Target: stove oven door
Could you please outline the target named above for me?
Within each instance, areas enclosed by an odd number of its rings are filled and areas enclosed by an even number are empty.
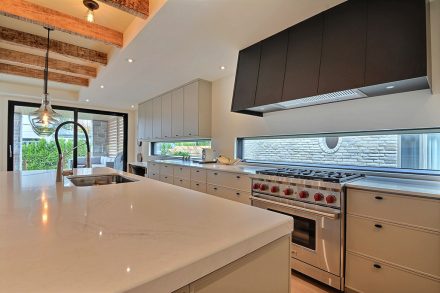
[[[292,259],[299,261],[337,276],[341,276],[341,223],[339,210],[307,204],[308,203],[294,202],[287,204],[281,203],[258,197],[252,196],[252,205],[292,217],[294,225],[294,230],[292,234]],[[293,267],[295,269],[295,261],[292,261]]]

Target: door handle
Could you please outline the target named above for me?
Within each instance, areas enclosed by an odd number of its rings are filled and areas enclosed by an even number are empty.
[[[12,158],[13,157],[12,146],[13,145],[9,145],[9,157]]]

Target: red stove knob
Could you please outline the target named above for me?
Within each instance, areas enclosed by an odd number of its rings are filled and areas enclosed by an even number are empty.
[[[300,191],[299,193],[299,197],[302,198],[307,198],[309,195],[310,194],[306,191]]]
[[[289,196],[287,195],[292,195],[293,194],[293,190],[291,188],[287,188],[283,190],[284,195]]]
[[[322,193],[315,193],[314,195],[314,199],[315,201],[319,201],[323,200],[324,197]]]
[[[253,185],[253,189],[259,189],[260,187],[260,183],[254,183]]]
[[[336,201],[336,197],[333,195],[328,195],[327,197],[326,195],[326,199],[325,197],[327,203],[332,204],[330,203],[335,203]]]
[[[268,185],[265,184],[261,184],[259,188],[260,188],[261,191],[267,190],[268,189]]]
[[[277,186],[272,186],[271,188],[271,192],[274,193],[280,192],[279,191],[279,187]]]

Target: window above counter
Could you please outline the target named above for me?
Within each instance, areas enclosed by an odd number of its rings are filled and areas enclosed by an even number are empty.
[[[257,163],[281,164],[337,168],[368,171],[410,173],[419,174],[440,175],[440,129],[431,129],[365,132],[349,133],[306,134],[289,136],[255,137],[237,138],[237,157],[246,162]]]

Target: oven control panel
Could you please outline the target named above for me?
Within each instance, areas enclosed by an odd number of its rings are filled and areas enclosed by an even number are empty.
[[[320,188],[313,186],[290,184],[281,182],[269,181],[261,179],[252,179],[252,192],[279,197],[291,199],[328,206],[339,207],[341,206],[341,192],[329,189]]]

